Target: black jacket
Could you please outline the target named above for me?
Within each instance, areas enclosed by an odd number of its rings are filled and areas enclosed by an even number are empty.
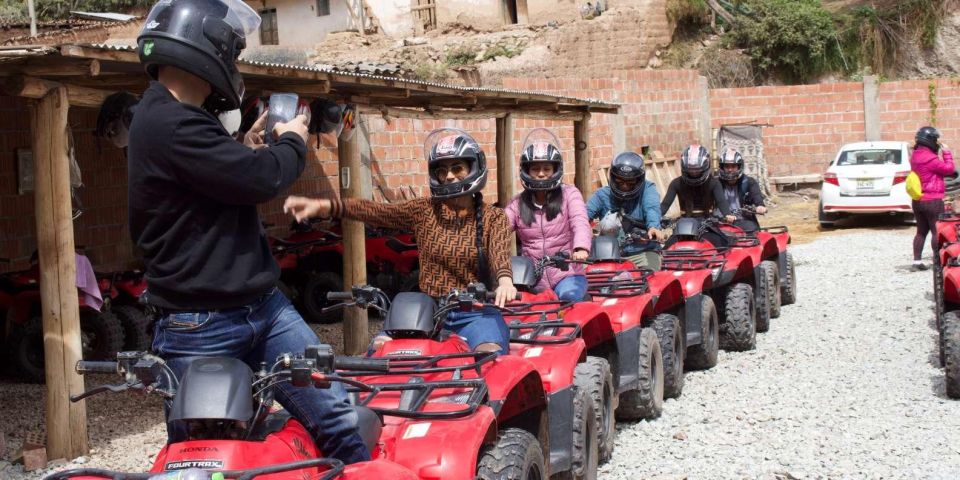
[[[283,134],[276,145],[255,151],[232,138],[213,115],[201,109],[179,102],[159,83],[153,81],[136,108],[130,131],[128,170],[129,224],[132,240],[144,258],[148,290],[146,302],[169,309],[196,310],[237,307],[249,304],[275,286],[279,275],[279,267],[273,258],[255,206],[277,197],[297,179],[305,168],[305,143],[294,133]]]
[[[661,203],[661,213],[665,215],[674,202],[675,198],[679,196],[680,207],[684,216],[709,216],[716,207],[725,215],[729,215],[731,210],[725,198],[719,180],[715,177],[711,177],[704,185],[690,186],[684,183],[680,176],[671,181]]]

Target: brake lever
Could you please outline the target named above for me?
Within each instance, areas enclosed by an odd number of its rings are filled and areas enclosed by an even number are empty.
[[[108,384],[99,386],[84,392],[78,395],[70,395],[70,402],[76,402],[97,394],[103,393],[109,391],[115,393],[119,393],[127,390],[133,386],[132,384],[114,385],[110,385]]]
[[[338,303],[324,308],[320,311],[321,314],[336,310],[338,310],[348,306],[356,306],[356,301],[347,303],[345,302]]]

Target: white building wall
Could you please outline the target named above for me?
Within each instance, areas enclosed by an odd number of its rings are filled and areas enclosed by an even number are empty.
[[[373,14],[377,19],[385,34],[394,38],[404,38],[415,34],[415,29],[414,16],[410,9],[413,0],[368,0],[368,4]]]
[[[277,12],[278,38],[280,46],[312,46],[323,41],[327,33],[344,30],[353,27],[351,17],[344,0],[330,0],[330,15],[322,16],[317,16],[315,0],[262,0],[264,1],[245,2],[258,12],[266,9],[275,8]],[[247,39],[247,47],[261,46],[259,32]]]

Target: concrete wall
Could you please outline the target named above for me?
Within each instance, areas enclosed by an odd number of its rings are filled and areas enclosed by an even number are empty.
[[[378,20],[381,27],[386,35],[396,38],[401,38],[413,35],[415,31],[414,17],[410,9],[411,5],[415,0],[379,0],[367,2],[373,14]]]
[[[312,46],[323,41],[327,33],[344,30],[352,27],[352,20],[344,0],[330,0],[330,15],[317,17],[316,2],[312,0],[263,0],[265,1],[246,2],[258,12],[267,9],[275,8],[277,12],[277,18],[279,45],[284,46]],[[260,37],[258,33],[247,38],[247,48],[260,46]]]

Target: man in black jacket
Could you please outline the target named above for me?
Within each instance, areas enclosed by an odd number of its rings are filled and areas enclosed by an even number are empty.
[[[225,356],[242,359],[255,370],[286,352],[302,352],[306,346],[320,341],[276,286],[280,274],[257,214],[257,205],[277,197],[299,177],[305,166],[307,127],[304,115],[275,126],[276,144],[266,147],[257,133],[248,135],[244,144],[235,141],[219,122],[215,114],[238,108],[243,94],[243,80],[234,64],[249,34],[260,24],[258,15],[240,0],[163,0],[153,7],[138,40],[141,61],[153,80],[136,108],[131,128],[128,157],[130,236],[145,258],[147,289],[143,300],[159,313],[152,347],[180,376],[196,357]],[[276,390],[276,399],[307,428],[325,455],[350,463],[369,459],[369,453],[357,431],[358,418],[341,384],[335,382],[330,389],[296,388],[282,383]],[[183,441],[188,434],[180,422],[168,422],[169,441]],[[254,131],[262,130],[266,117],[261,117]]]
[[[756,215],[762,215],[766,213],[766,209],[758,182],[750,176],[744,174],[744,161],[739,152],[732,148],[728,148],[720,158],[719,167],[719,173],[724,195],[733,213],[737,218],[735,224],[746,231],[756,231],[760,229]]]
[[[704,218],[713,215],[715,210],[720,212],[726,221],[734,222],[735,218],[725,197],[719,181],[713,176],[710,155],[704,146],[694,144],[683,150],[680,160],[681,175],[673,180],[669,185],[660,206],[662,214],[666,214],[676,199],[679,198],[682,216]],[[710,231],[703,234],[703,238],[718,247],[726,246],[727,242],[723,234],[718,231],[714,232]],[[665,243],[665,247],[669,247],[677,240],[674,236]]]

